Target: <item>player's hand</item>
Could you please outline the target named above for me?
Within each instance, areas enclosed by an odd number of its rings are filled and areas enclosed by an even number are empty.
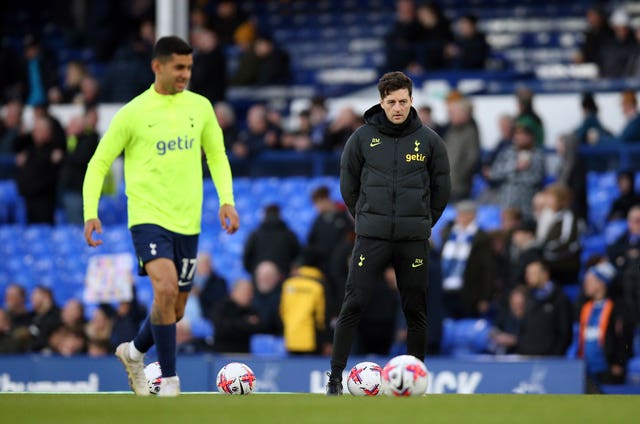
[[[102,230],[101,221],[97,218],[86,221],[84,228],[84,235],[85,239],[89,246],[96,247],[102,244],[102,240],[97,239],[93,239],[93,234],[94,230],[97,234],[102,234]]]
[[[235,207],[228,204],[222,204],[219,210],[219,217],[221,225],[225,231],[229,234],[233,234],[238,230],[239,226],[239,217],[235,208]]]

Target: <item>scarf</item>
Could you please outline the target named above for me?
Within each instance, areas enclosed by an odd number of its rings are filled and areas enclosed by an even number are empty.
[[[461,289],[464,283],[463,279],[474,236],[478,230],[478,225],[474,222],[465,228],[454,225],[448,239],[443,246],[442,257],[442,266],[443,288],[446,291],[457,291]]]

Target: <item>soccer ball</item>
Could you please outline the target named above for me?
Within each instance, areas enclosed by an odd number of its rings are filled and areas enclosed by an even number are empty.
[[[218,392],[235,395],[248,395],[254,390],[256,381],[255,373],[245,364],[237,362],[233,362],[226,365],[218,372],[216,381]]]
[[[360,362],[353,367],[350,371],[347,382],[347,387],[350,393],[355,396],[376,396],[380,393],[381,385],[381,376],[382,368],[377,364],[373,362]]]
[[[144,369],[144,371],[150,393],[155,395],[159,393],[162,373],[159,362],[152,362],[147,365]]]
[[[423,362],[414,356],[408,355],[401,355],[393,358],[385,365],[381,373],[383,389],[386,394],[392,396],[420,396],[425,394],[427,388],[429,372]]]

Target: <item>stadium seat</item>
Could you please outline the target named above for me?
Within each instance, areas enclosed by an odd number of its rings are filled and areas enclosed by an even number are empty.
[[[604,234],[606,245],[611,245],[627,231],[627,220],[623,219],[608,222],[604,228]]]
[[[208,339],[214,336],[214,330],[213,326],[209,320],[203,318],[201,319],[195,320],[191,322],[191,331],[194,338]]]
[[[494,230],[500,227],[501,223],[501,207],[498,205],[480,205],[477,212],[477,219],[479,227],[485,230]]]
[[[287,355],[283,337],[266,334],[255,334],[251,336],[250,343],[250,353],[251,353],[257,356],[270,357],[283,357]]]
[[[566,285],[562,286],[562,289],[564,293],[569,299],[572,303],[575,303],[581,291],[581,285],[579,284],[569,284],[571,285]]]
[[[476,354],[486,352],[489,345],[489,336],[490,326],[488,321],[484,319],[464,319],[454,320],[448,319],[443,322],[442,352],[446,354],[457,355]]]
[[[627,367],[627,383],[631,384],[640,385],[640,356],[635,356],[628,362]]]
[[[592,256],[597,255],[604,255],[606,252],[606,245],[605,238],[603,234],[595,234],[591,235],[582,237],[581,242],[582,247],[581,260],[583,264]]]
[[[572,329],[572,342],[570,346],[568,348],[566,354],[565,353],[566,358],[573,359],[577,358],[578,345],[579,337],[578,339],[579,331],[579,322],[578,324],[577,322],[573,324]]]

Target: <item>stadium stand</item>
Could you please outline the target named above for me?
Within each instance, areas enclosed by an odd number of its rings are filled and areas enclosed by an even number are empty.
[[[264,357],[279,358],[285,357],[287,353],[284,342],[284,338],[282,337],[269,334],[255,334],[251,336],[250,343],[250,353],[259,357]]]

